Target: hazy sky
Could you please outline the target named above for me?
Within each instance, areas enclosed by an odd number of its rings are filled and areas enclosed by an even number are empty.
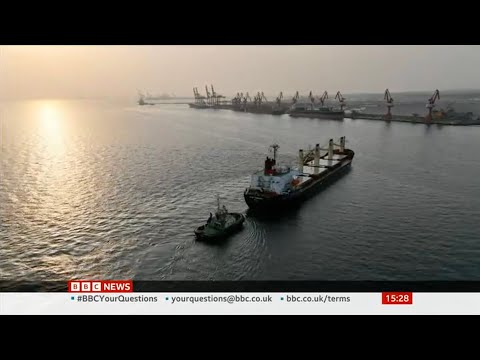
[[[263,91],[267,94],[292,93],[297,90],[303,93],[311,90],[319,94],[326,90],[330,92],[383,92],[386,87],[393,91],[480,88],[480,46],[357,46],[0,46],[0,98],[35,98],[117,96],[136,96],[137,89],[148,90],[152,93],[172,92],[178,95],[192,95],[192,86],[197,86],[203,93],[205,84],[213,84],[218,93],[229,96],[234,95],[237,91],[250,92]]]

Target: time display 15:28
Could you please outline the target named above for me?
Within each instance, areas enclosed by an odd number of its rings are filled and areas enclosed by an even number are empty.
[[[382,295],[382,304],[386,304],[391,305],[398,304],[398,305],[402,304],[409,305],[413,304],[413,293],[411,292],[383,292]]]

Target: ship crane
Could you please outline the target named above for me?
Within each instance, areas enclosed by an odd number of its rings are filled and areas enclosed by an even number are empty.
[[[328,159],[332,159],[335,152],[335,147],[337,147],[340,153],[344,153],[345,149],[346,140],[345,136],[342,136],[337,143],[330,139],[328,145],[325,147],[321,147],[318,143],[315,148],[304,152],[302,151],[302,155],[303,165],[307,165],[313,167],[326,167],[318,164],[313,164],[313,166],[309,163],[315,160],[316,151],[318,158],[322,158],[328,154]],[[326,153],[322,156],[319,151],[326,151]]]
[[[322,106],[323,108],[325,100],[328,99],[328,94],[326,90],[321,97],[319,99]]]
[[[342,109],[346,106],[345,101],[346,100],[340,92],[341,91],[338,91],[335,97],[335,99],[338,99],[340,104],[340,108],[342,112],[344,110]]]
[[[384,100],[386,100],[387,104],[387,113],[385,116],[385,117],[387,120],[391,120],[392,116],[391,112],[391,108],[394,107],[393,102],[394,101],[388,89],[385,90]]]
[[[276,98],[276,102],[279,107],[281,105],[281,101],[283,97],[283,92],[280,92],[279,96]]]
[[[429,122],[432,120],[432,111],[435,105],[435,101],[438,99],[440,99],[440,94],[438,89],[437,89],[432,96],[428,101],[426,105],[426,108],[427,106],[429,112],[428,113],[426,116],[426,121]]]

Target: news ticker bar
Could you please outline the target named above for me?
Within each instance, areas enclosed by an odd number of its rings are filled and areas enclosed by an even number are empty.
[[[85,314],[136,314],[140,315],[153,314],[303,314],[360,314],[390,314],[394,315],[409,314],[415,315],[438,314],[480,314],[480,293],[422,293],[400,292],[370,293],[221,293],[136,293],[129,292],[121,293],[76,293],[72,292],[58,293],[37,293],[0,293],[0,315],[37,314],[53,315],[62,314],[80,315]]]
[[[120,280],[129,282],[133,287],[133,292],[262,292],[367,292],[365,293],[396,291],[425,292],[441,293],[446,292],[480,292],[480,281],[154,281],[132,280]],[[0,292],[64,292],[69,291],[69,281],[22,281],[0,280]],[[85,280],[71,280],[78,282]]]

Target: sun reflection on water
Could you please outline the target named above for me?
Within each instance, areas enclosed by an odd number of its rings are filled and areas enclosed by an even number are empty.
[[[35,111],[39,127],[39,135],[41,135],[44,141],[44,145],[53,151],[61,151],[64,138],[64,127],[65,115],[61,106],[58,102],[50,101],[45,101],[40,103]]]

